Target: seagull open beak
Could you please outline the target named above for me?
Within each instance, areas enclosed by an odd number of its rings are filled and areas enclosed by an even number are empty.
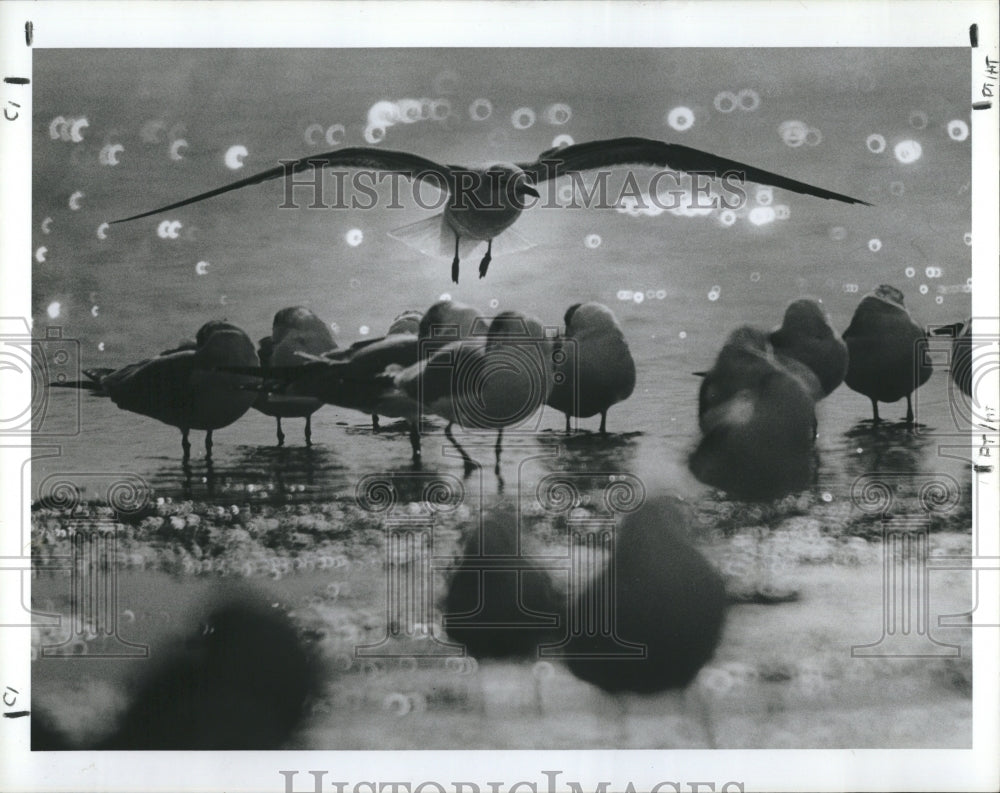
[[[540,198],[540,195],[535,188],[530,185],[522,183],[518,186],[516,191],[518,195],[528,195],[532,196],[536,198]]]

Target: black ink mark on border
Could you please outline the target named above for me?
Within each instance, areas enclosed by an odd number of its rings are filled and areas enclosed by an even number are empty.
[[[978,48],[978,25],[974,23],[970,25],[969,31],[970,43],[972,48]]]
[[[30,20],[25,23],[25,35],[26,45],[30,47],[33,41],[33,24]]]
[[[30,714],[30,711],[26,710],[24,711],[6,712],[2,715],[6,718],[18,718],[26,716]]]
[[[987,110],[992,107],[992,103],[988,101],[981,101],[973,103],[972,108],[974,110]]]
[[[21,85],[26,85],[30,83],[30,79],[22,77],[5,77],[4,82],[8,84]]]

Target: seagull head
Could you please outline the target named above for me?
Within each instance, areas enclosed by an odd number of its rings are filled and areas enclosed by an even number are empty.
[[[825,311],[818,301],[803,298],[794,301],[787,307],[780,330],[817,338],[826,338],[834,334],[830,321]]]
[[[904,307],[904,295],[900,290],[890,285],[882,284],[875,289],[873,295],[885,301],[896,305],[900,307]]]

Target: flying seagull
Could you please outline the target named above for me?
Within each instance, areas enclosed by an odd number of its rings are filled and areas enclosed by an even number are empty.
[[[870,205],[863,201],[683,145],[636,137],[624,137],[551,148],[530,163],[498,163],[480,169],[441,164],[411,153],[365,147],[349,147],[322,154],[309,155],[224,186],[148,211],[112,222],[126,222],[174,209],[240,188],[323,167],[358,168],[398,174],[415,180],[426,179],[448,192],[449,200],[442,214],[396,230],[390,235],[429,254],[448,253],[453,244],[452,280],[457,283],[460,258],[485,240],[488,249],[480,264],[479,275],[484,278],[491,261],[494,241],[507,245],[506,252],[522,250],[531,244],[511,230],[505,242],[498,239],[517,219],[525,207],[525,196],[540,197],[534,185],[566,174],[616,166],[641,165],[722,177],[727,175],[804,194],[855,204]]]

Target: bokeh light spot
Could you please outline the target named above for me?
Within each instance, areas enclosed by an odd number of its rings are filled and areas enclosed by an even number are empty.
[[[928,123],[928,117],[926,113],[922,111],[917,110],[911,112],[909,116],[909,123],[911,127],[917,130],[922,130],[926,128]]]
[[[876,154],[884,152],[887,146],[887,142],[884,136],[876,133],[868,136],[866,140],[866,146],[871,152]]]
[[[800,147],[805,143],[809,128],[805,123],[799,120],[786,120],[781,123],[778,128],[779,135],[785,144],[791,147]]]
[[[569,122],[572,117],[572,109],[568,104],[562,103],[554,103],[546,108],[544,112],[544,117],[547,123],[554,125],[563,125]]]
[[[478,98],[469,105],[468,111],[470,118],[474,121],[483,121],[489,118],[493,112],[493,106],[489,99],[483,98]]]
[[[906,139],[896,144],[894,148],[894,155],[899,163],[906,164],[910,164],[920,159],[922,155],[922,146],[918,141],[911,139]]]
[[[947,131],[950,139],[958,142],[965,141],[969,136],[969,128],[966,122],[959,119],[955,119],[948,122]]]
[[[752,89],[745,88],[740,90],[737,96],[738,103],[741,110],[749,112],[755,111],[759,107],[761,102],[759,93]]]
[[[536,123],[536,115],[533,109],[529,107],[520,107],[513,112],[511,116],[511,123],[517,130],[525,130],[530,128]]]
[[[224,158],[225,163],[228,168],[232,170],[237,170],[243,167],[244,163],[243,160],[249,153],[246,147],[240,144],[237,144],[227,149]]]
[[[363,134],[366,142],[373,145],[380,143],[386,138],[386,127],[379,125],[371,125],[371,124],[366,127]]]
[[[689,129],[693,126],[695,119],[694,112],[689,108],[685,106],[678,106],[667,112],[666,119],[666,124],[676,131],[685,131]]]
[[[341,145],[343,143],[346,136],[346,129],[344,125],[339,123],[335,123],[326,129],[324,137],[328,145],[335,146]]]
[[[759,206],[753,208],[748,215],[748,219],[750,223],[756,226],[760,226],[768,224],[772,222],[776,219],[776,213],[773,207],[767,206]]]
[[[730,91],[722,91],[716,95],[713,101],[713,105],[718,112],[726,114],[730,113],[736,108],[738,100],[736,95]]]

